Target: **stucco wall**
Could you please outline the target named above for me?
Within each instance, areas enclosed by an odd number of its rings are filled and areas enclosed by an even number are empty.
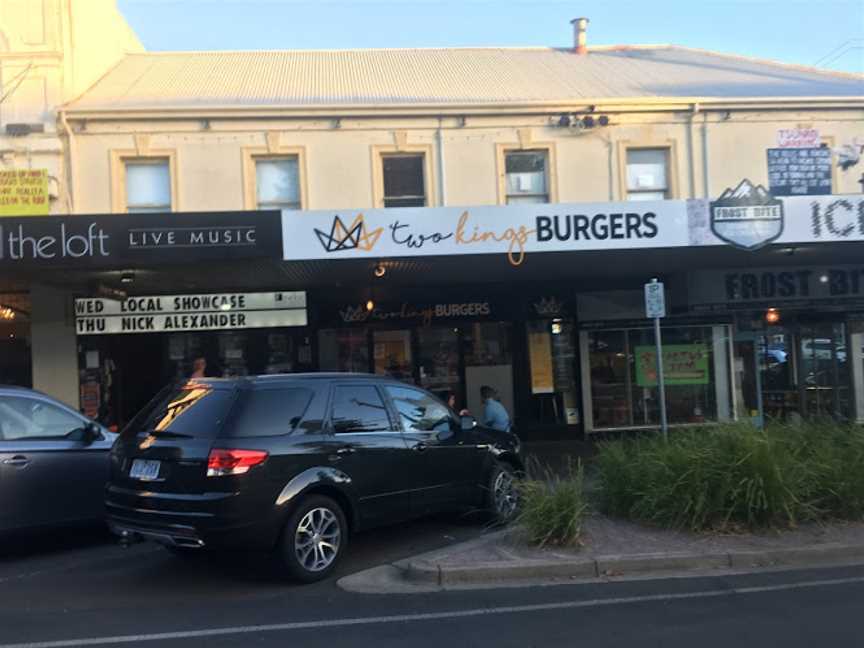
[[[627,146],[668,146],[672,152],[672,195],[678,198],[705,196],[706,142],[709,195],[714,197],[746,176],[755,182],[767,183],[766,149],[776,146],[777,130],[802,125],[817,127],[824,141],[833,147],[858,141],[864,144],[864,111],[849,110],[832,112],[761,112],[733,114],[645,114],[613,116],[611,126],[580,134],[550,125],[550,116],[468,118],[464,125],[449,117],[442,122],[444,194],[447,205],[495,204],[499,199],[500,147],[550,147],[558,202],[619,200],[624,194],[624,162]],[[170,121],[156,120],[103,123],[91,120],[76,137],[80,196],[78,212],[105,212],[122,206],[111,202],[112,178],[117,192],[118,168],[112,169],[112,151],[134,156],[176,152],[177,210],[243,209],[244,202],[243,157],[247,148],[266,153],[268,138],[279,147],[301,148],[305,158],[306,209],[366,208],[375,205],[373,170],[376,146],[394,150],[399,140],[405,148],[424,147],[431,155],[432,199],[438,203],[438,168],[437,119],[346,119],[336,128],[328,120],[209,120]],[[860,193],[864,162],[845,171],[835,168],[833,193]]]

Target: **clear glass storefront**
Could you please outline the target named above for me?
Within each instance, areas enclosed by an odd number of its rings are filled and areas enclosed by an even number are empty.
[[[859,324],[827,321],[815,323],[794,322],[788,325],[773,325],[752,336],[752,342],[737,342],[736,353],[743,367],[743,381],[751,392],[759,390],[764,418],[787,421],[802,417],[828,417],[838,420],[848,420],[864,408],[864,401],[854,392],[853,385],[861,385],[864,371],[857,363],[861,362],[862,334],[858,332]]]
[[[587,430],[650,427],[658,426],[660,422],[659,390],[657,386],[656,357],[653,329],[645,327],[585,331],[581,333],[584,406]],[[673,425],[689,425],[731,419],[734,413],[731,396],[730,371],[730,331],[727,325],[709,326],[665,326],[662,333],[668,421]]]
[[[481,385],[489,385],[498,392],[502,403],[512,414],[514,406],[512,324],[505,322],[475,322],[470,324],[392,329],[324,329],[319,332],[319,370],[326,371],[374,372],[423,387],[446,400],[451,393],[455,396],[457,408],[479,413],[482,409],[479,393]]]

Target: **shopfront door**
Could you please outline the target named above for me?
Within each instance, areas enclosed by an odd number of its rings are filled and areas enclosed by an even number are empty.
[[[829,417],[845,419],[850,415],[850,387],[845,325],[841,323],[821,323],[813,326],[802,326],[799,334],[798,345],[800,359],[799,368],[799,384],[804,413],[810,417]]]
[[[853,407],[846,325],[841,322],[821,322],[787,327],[775,327],[758,339],[758,359],[764,411],[768,418],[786,420],[795,415],[806,417],[829,417],[844,420],[851,416]]]

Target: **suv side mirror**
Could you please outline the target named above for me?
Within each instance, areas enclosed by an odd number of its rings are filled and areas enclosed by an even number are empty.
[[[468,431],[472,430],[477,427],[477,421],[473,416],[467,415],[460,416],[461,428],[464,431]]]
[[[71,433],[68,438],[78,441],[85,445],[90,445],[101,437],[100,427],[94,422],[87,422],[82,427],[75,430]]]

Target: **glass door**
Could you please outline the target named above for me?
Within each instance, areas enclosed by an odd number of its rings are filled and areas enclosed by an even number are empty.
[[[459,338],[458,329],[452,328],[423,328],[418,330],[419,382],[420,386],[432,392],[446,402],[451,392],[456,398],[458,409],[464,398],[462,386],[461,373],[459,358]]]
[[[414,382],[413,375],[413,365],[411,343],[411,330],[391,330],[389,331],[375,331],[373,335],[373,348],[374,370],[375,374],[386,375],[407,382]]]
[[[821,323],[813,325],[802,326],[799,339],[799,352],[800,356],[799,369],[801,398],[805,415],[812,417],[824,416],[845,419],[850,416],[850,405],[849,370],[847,362],[847,350],[845,324],[841,323]]]

